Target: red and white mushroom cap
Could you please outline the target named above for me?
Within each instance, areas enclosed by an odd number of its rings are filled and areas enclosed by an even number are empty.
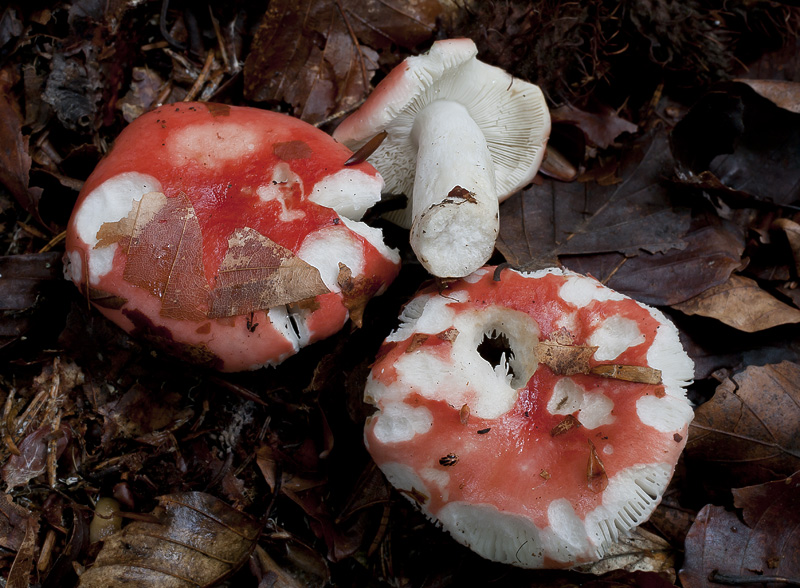
[[[137,119],[125,129],[86,182],[76,204],[67,231],[65,273],[103,314],[124,328],[181,357],[228,372],[277,364],[304,346],[339,331],[350,315],[357,322],[369,297],[382,292],[399,271],[399,254],[384,245],[381,232],[357,221],[379,199],[383,180],[370,165],[343,166],[352,152],[312,126],[289,116],[262,110],[203,103],[187,103],[162,107]]]
[[[421,263],[434,275],[442,277],[461,277],[480,267],[492,254],[498,230],[498,203],[532,180],[542,160],[550,130],[549,112],[540,88],[476,59],[477,48],[471,39],[455,39],[435,42],[427,54],[410,57],[393,70],[375,89],[363,106],[340,124],[333,137],[356,150],[381,131],[389,134],[369,159],[385,179],[385,191],[408,195],[412,203],[404,213],[389,218],[411,230],[411,244]]]
[[[421,292],[403,309],[400,327],[387,338],[371,371],[364,399],[376,408],[365,428],[365,442],[372,456],[392,484],[460,542],[488,559],[530,568],[565,567],[597,560],[622,534],[646,520],[660,501],[685,442],[693,412],[683,390],[693,376],[693,364],[680,345],[677,329],[660,312],[609,289],[593,279],[556,268],[529,273],[504,270],[495,281],[493,268],[484,268],[438,292],[435,286]],[[490,341],[501,342],[502,351],[493,358],[486,349]]]

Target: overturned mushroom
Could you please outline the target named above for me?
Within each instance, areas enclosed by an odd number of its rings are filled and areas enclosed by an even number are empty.
[[[338,331],[350,316],[357,322],[369,297],[382,292],[398,272],[399,255],[384,245],[381,232],[357,221],[380,197],[382,179],[369,164],[343,167],[350,151],[314,127],[285,115],[254,109],[211,104],[166,105],[137,119],[120,134],[113,147],[86,182],[73,211],[67,233],[65,273],[102,313],[125,329],[185,359],[228,372],[277,364],[304,346]]]
[[[625,532],[646,520],[660,501],[685,442],[693,412],[683,389],[693,376],[693,364],[680,345],[677,329],[659,312],[611,290],[590,278],[553,268],[528,274],[506,269],[494,279],[492,268],[484,268],[438,292],[434,287],[420,292],[403,310],[400,327],[387,338],[370,373],[364,399],[377,409],[367,422],[364,439],[371,454],[390,482],[456,539],[485,558],[529,568],[566,567],[596,560]]]
[[[482,266],[492,254],[498,232],[498,202],[532,180],[541,162],[550,129],[549,112],[541,92],[537,86],[512,77],[502,70],[478,61],[476,45],[469,38],[435,42],[427,54],[408,58],[382,81],[360,109],[341,123],[333,137],[355,150],[379,133],[386,130],[388,136],[369,159],[384,177],[387,192],[407,194],[412,200],[408,210],[393,219],[411,231],[410,242],[419,260],[428,271],[439,277],[462,277]]]

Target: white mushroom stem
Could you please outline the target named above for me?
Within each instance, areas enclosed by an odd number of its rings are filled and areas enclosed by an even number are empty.
[[[492,254],[499,229],[499,207],[493,163],[484,135],[463,105],[452,101],[440,100],[427,105],[416,117],[411,135],[418,147],[416,173],[412,201],[413,221],[410,238],[411,245],[422,265],[432,274],[439,277],[464,277],[485,264]]]

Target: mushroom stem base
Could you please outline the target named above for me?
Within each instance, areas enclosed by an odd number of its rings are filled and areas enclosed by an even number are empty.
[[[417,116],[411,134],[418,146],[416,175],[412,200],[413,220],[410,238],[412,247],[423,266],[434,275],[440,277],[463,277],[482,266],[492,255],[499,228],[498,201],[493,163],[483,134],[464,106],[455,102],[441,100],[428,105]]]

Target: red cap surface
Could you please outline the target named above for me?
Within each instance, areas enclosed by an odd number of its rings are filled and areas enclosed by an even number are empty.
[[[594,279],[553,268],[529,274],[505,269],[495,281],[493,268],[484,268],[440,291],[432,287],[419,293],[403,310],[400,327],[387,338],[372,369],[364,398],[377,409],[366,424],[365,441],[372,456],[392,484],[458,540],[486,558],[529,568],[566,567],[597,560],[620,535],[646,520],[659,502],[685,442],[693,412],[683,389],[693,377],[693,364],[682,349],[676,328],[658,311],[604,287]],[[500,345],[493,357],[487,349],[492,341]]]
[[[137,119],[120,134],[114,145],[83,186],[68,227],[64,270],[101,312],[128,331],[144,337],[179,357],[228,372],[277,364],[303,346],[337,332],[351,315],[357,321],[368,298],[384,290],[399,271],[399,256],[383,244],[381,232],[357,221],[365,210],[379,199],[382,179],[370,165],[343,166],[351,152],[318,129],[286,115],[255,109],[203,103],[168,104]]]

